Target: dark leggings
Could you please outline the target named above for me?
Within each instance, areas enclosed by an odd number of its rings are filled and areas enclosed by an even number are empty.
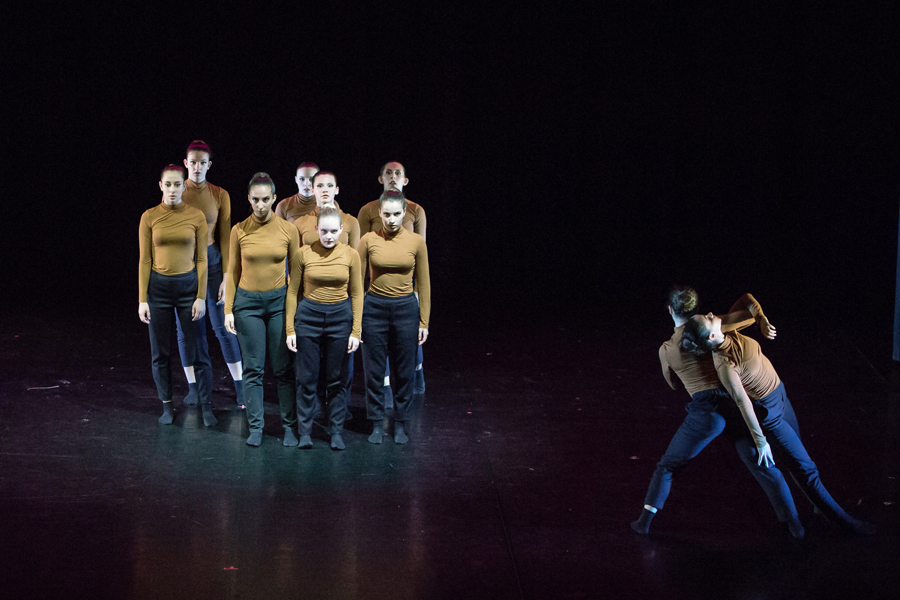
[[[350,299],[334,304],[324,304],[303,298],[298,306],[295,319],[295,328],[297,339],[297,355],[295,359],[295,368],[297,388],[297,401],[300,435],[310,434],[316,404],[317,388],[321,382],[324,393],[322,400],[329,406],[331,434],[341,434],[345,420],[347,396],[344,391],[351,356],[347,351],[348,340],[352,329],[353,314]]]
[[[250,292],[238,287],[233,307],[235,326],[243,357],[243,389],[250,431],[262,431],[264,425],[263,376],[267,353],[275,377],[283,428],[288,429],[296,428],[297,422],[294,379],[291,362],[291,352],[286,348],[285,307],[286,286],[266,292]]]
[[[180,275],[168,276],[151,271],[147,298],[150,309],[150,318],[149,331],[151,347],[153,377],[156,384],[159,399],[165,402],[172,401],[172,379],[170,363],[170,351],[172,334],[175,327],[176,316],[190,323],[193,304],[197,296],[198,281],[196,269]],[[198,395],[201,403],[208,403],[210,399],[210,380],[206,378],[198,378]],[[186,337],[186,351],[196,362],[197,352],[197,343],[193,328],[188,328],[189,333]]]
[[[362,350],[366,387],[366,400],[368,419],[377,421],[384,419],[384,381],[386,362],[389,356],[392,371],[391,382],[394,399],[394,420],[400,422],[406,421],[406,412],[413,395],[418,340],[419,304],[414,294],[396,298],[384,297],[368,292],[365,298],[362,320]]]

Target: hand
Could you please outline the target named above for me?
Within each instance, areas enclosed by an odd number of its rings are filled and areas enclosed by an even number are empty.
[[[758,465],[766,468],[775,467],[775,462],[769,445],[764,439],[759,447],[757,447],[759,457],[758,460]]]
[[[348,348],[347,353],[351,353],[355,352],[358,348],[360,344],[360,340],[356,337],[350,336],[348,340]]]
[[[428,329],[424,328],[419,328],[418,344],[420,345],[424,344],[428,336]]]
[[[228,332],[236,335],[234,316],[233,314],[226,314],[224,317],[224,324],[223,322],[225,328]]]
[[[205,314],[206,310],[206,303],[205,299],[201,299],[197,298],[194,302],[192,306],[192,320],[197,321],[203,318]]]
[[[287,348],[293,352],[297,352],[296,335],[288,335],[286,339]]]
[[[150,312],[149,303],[143,302],[139,303],[138,314],[139,318],[143,323],[148,324],[150,323]]]
[[[773,327],[767,318],[768,317],[762,316],[758,321],[759,328],[764,337],[768,339],[775,339],[776,335],[776,331],[774,325]]]
[[[226,283],[224,278],[220,285],[218,290],[217,303],[219,305],[224,304],[225,298],[225,289]]]

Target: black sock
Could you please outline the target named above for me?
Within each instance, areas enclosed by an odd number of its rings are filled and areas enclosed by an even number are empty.
[[[189,391],[188,395],[184,398],[183,403],[189,405],[193,405],[198,403],[197,384],[196,382],[192,383],[189,382]]]
[[[649,532],[649,527],[655,513],[645,508],[644,508],[638,520],[631,523],[632,529],[638,533],[646,536]]]

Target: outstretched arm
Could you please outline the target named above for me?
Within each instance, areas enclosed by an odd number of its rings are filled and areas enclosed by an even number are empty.
[[[755,322],[758,324],[763,336],[769,339],[774,339],[776,335],[775,328],[769,322],[763,312],[761,305],[751,294],[747,293],[742,296],[731,308],[727,314],[720,317],[722,320],[722,328],[724,332],[744,329]]]
[[[771,451],[753,409],[752,403],[740,379],[736,369],[730,359],[725,358],[717,366],[717,371],[721,382],[735,402],[742,415],[758,451],[758,464],[769,467],[775,464]]]

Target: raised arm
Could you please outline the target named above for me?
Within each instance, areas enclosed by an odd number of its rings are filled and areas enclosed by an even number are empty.
[[[750,294],[746,293],[736,301],[727,314],[720,317],[722,320],[722,327],[723,331],[730,331],[741,330],[756,322],[764,336],[769,339],[774,339],[776,335],[776,330],[768,321],[759,302]]]
[[[731,396],[741,413],[758,451],[758,465],[774,466],[774,460],[769,446],[763,433],[753,409],[752,402],[745,390],[733,362],[726,357],[721,360],[717,360],[716,368],[720,381]]]

